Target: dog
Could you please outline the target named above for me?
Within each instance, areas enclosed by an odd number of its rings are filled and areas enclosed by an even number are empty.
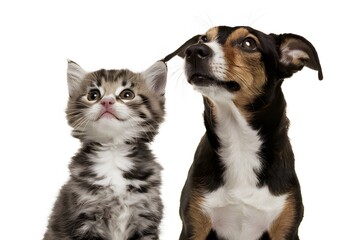
[[[261,239],[284,240],[299,239],[298,229],[303,217],[303,206],[300,185],[294,168],[294,156],[288,136],[289,121],[286,115],[286,104],[281,87],[283,81],[305,66],[318,72],[319,81],[324,79],[318,55],[313,45],[303,37],[295,34],[266,34],[250,27],[242,26],[234,27],[218,26],[210,29],[204,34],[192,37],[176,50],[164,58],[165,62],[177,55],[185,59],[185,72],[188,82],[203,95],[205,133],[198,146],[181,195],[180,206],[180,214],[183,225],[179,240],[190,240],[219,239],[226,240],[254,240]]]

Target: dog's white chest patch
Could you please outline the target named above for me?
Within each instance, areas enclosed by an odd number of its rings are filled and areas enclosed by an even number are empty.
[[[278,217],[284,206],[287,195],[275,196],[271,194],[267,186],[261,187],[257,187],[258,180],[255,171],[261,169],[261,161],[258,155],[262,143],[256,131],[250,127],[242,115],[238,111],[235,105],[216,103],[218,123],[222,123],[216,127],[216,132],[220,140],[220,147],[219,154],[225,167],[224,178],[224,185],[215,191],[210,193],[205,196],[204,206],[203,210],[210,216],[214,228],[218,235],[226,239],[233,240],[243,239],[250,240],[256,240],[270,227],[272,222]]]
[[[284,206],[286,198],[286,195],[280,196],[272,196],[267,187],[257,188],[248,187],[248,188],[229,189],[226,187],[222,187],[217,190],[207,195],[205,199],[203,210],[210,216],[214,230],[216,231],[218,235],[226,239],[231,240],[245,239],[248,240],[256,240],[260,238],[264,231],[268,230],[273,222],[280,214]]]

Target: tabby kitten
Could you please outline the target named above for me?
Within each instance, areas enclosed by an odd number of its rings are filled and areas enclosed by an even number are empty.
[[[46,240],[68,240],[77,239],[98,240],[102,239],[112,240],[159,239],[159,227],[163,212],[163,205],[160,197],[161,167],[156,161],[148,145],[157,133],[160,124],[164,118],[164,96],[167,74],[167,68],[164,62],[158,61],[142,73],[135,73],[129,70],[103,70],[87,73],[75,62],[69,61],[67,75],[69,94],[68,106],[66,112],[69,125],[73,128],[72,135],[80,140],[82,146],[69,165],[70,173],[70,179],[62,188],[53,209],[44,238]]]

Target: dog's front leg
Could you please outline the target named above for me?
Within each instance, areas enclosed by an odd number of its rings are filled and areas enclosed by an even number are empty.
[[[302,221],[304,209],[303,205],[301,201],[301,197],[300,192],[293,191],[289,196],[286,201],[285,205],[282,211],[276,220],[272,224],[268,232],[270,239],[289,240],[299,240],[298,231],[299,226],[301,221]]]
[[[201,194],[194,192],[196,191],[191,191],[190,195],[187,195],[188,199],[182,202],[187,202],[181,208],[180,210],[183,226],[181,234],[179,240],[216,240],[217,238],[210,237],[212,228],[211,220],[207,214],[203,212],[201,207],[202,199]]]

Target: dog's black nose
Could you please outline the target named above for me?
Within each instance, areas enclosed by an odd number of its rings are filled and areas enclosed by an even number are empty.
[[[187,48],[185,52],[186,55],[186,59],[190,60],[191,59],[206,59],[212,56],[212,51],[207,45],[203,44],[195,44],[197,45],[193,45]]]

